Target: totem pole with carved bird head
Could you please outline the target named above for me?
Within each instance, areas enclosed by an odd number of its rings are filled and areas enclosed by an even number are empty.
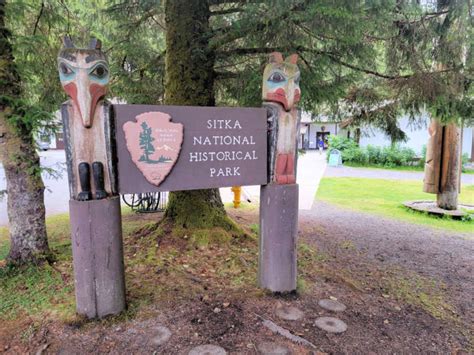
[[[61,83],[70,100],[62,105],[62,114],[71,198],[82,201],[104,198],[116,194],[116,185],[114,169],[114,153],[112,139],[113,123],[110,112],[111,106],[104,99],[109,81],[109,67],[105,54],[101,49],[101,41],[92,38],[88,48],[76,48],[69,37],[64,37],[63,46],[58,57],[58,68]]]
[[[298,56],[295,54],[291,55],[284,60],[282,54],[278,52],[270,54],[269,62],[266,66],[263,74],[262,97],[264,105],[267,109],[271,127],[269,141],[269,150],[270,154],[269,171],[270,182],[275,182],[278,184],[292,184],[296,183],[297,144],[299,124],[297,110],[295,106],[300,100],[301,94],[299,85],[300,77],[300,72],[297,64]]]

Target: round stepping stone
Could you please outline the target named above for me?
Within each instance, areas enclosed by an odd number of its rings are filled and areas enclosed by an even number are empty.
[[[277,308],[275,312],[278,317],[285,320],[289,320],[293,321],[301,319],[304,315],[302,311],[295,307],[289,306],[282,306],[284,307]]]
[[[346,331],[347,327],[346,323],[341,320],[337,318],[331,317],[319,317],[321,318],[317,318],[314,325],[321,329],[331,333],[341,333]]]
[[[318,302],[318,303],[322,308],[328,310],[328,311],[339,312],[346,310],[346,306],[342,303],[338,301],[329,299],[323,299]]]
[[[170,338],[172,333],[171,332],[168,327],[162,326],[158,326],[160,327],[155,328],[155,334],[156,334],[151,340],[151,345],[156,346],[160,346],[166,343]]]
[[[214,345],[210,344],[206,344],[206,345],[197,346],[190,350],[189,355],[226,355],[227,353],[224,348]]]
[[[257,348],[260,354],[265,355],[290,355],[291,353],[290,349],[282,345],[272,342],[262,342],[257,345]]]

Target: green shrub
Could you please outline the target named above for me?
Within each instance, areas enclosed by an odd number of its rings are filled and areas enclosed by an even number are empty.
[[[406,147],[402,147],[398,145],[396,145],[389,147],[385,147],[382,149],[383,153],[383,160],[378,163],[387,167],[402,166],[407,166],[416,159],[416,154],[413,149]]]
[[[462,172],[466,172],[468,169],[465,168],[466,164],[468,164],[470,160],[469,157],[470,156],[466,153],[463,153],[462,156]]]
[[[372,164],[376,164],[377,165],[382,164],[384,160],[381,148],[379,147],[368,145],[366,148],[367,153],[369,162]]]
[[[421,157],[418,164],[419,164],[419,166],[423,167],[425,166],[426,158],[427,146],[425,145],[422,146]]]
[[[343,162],[350,162],[363,165],[368,163],[368,156],[364,149],[359,148],[361,147],[356,146],[342,151],[342,158]]]
[[[417,158],[415,151],[413,149],[396,145],[388,147],[380,147],[368,145],[369,146],[361,148],[354,140],[339,136],[329,136],[329,143],[330,149],[337,149],[341,151],[343,162],[361,165],[376,165],[388,167],[402,166],[411,165]]]
[[[358,147],[358,145],[354,140],[340,136],[334,135],[330,135],[328,139],[330,149],[337,149],[341,151],[341,152],[347,149],[356,148]]]

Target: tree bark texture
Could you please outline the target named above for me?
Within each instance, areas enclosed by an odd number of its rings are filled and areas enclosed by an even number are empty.
[[[427,193],[438,194],[440,187],[441,165],[442,157],[444,128],[440,122],[433,119],[431,122],[428,130],[429,134],[429,139],[427,145],[424,172],[424,180],[423,191]]]
[[[454,122],[444,127],[443,136],[443,146],[441,164],[440,189],[437,198],[438,207],[448,210],[456,210],[458,205],[458,196],[460,189],[461,155],[461,130]]]
[[[209,21],[210,13],[207,1],[197,0],[168,0],[165,4],[166,28],[166,53],[165,64],[166,68],[165,87],[165,102],[169,105],[214,106],[214,71],[215,53],[209,49],[209,36],[210,32]],[[206,228],[218,226],[228,230],[233,229],[233,224],[227,217],[218,189],[183,191],[171,193],[166,213],[167,220],[178,226],[186,228]],[[193,179],[191,171],[188,179]]]
[[[49,255],[45,222],[44,187],[40,172],[40,160],[35,148],[32,132],[25,123],[21,121],[21,117],[17,117],[14,121],[11,116],[19,114],[14,109],[14,102],[21,98],[20,79],[15,66],[10,41],[11,35],[5,26],[5,0],[0,0],[0,91],[2,95],[0,102],[0,157],[5,171],[7,188],[8,204],[9,229],[11,245],[7,261],[14,264],[21,264],[40,261]]]

